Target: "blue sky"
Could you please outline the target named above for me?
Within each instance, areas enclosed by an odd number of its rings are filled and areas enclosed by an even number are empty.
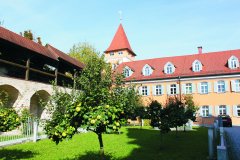
[[[118,11],[122,10],[123,24],[124,28],[133,49],[137,55],[137,59],[142,59],[189,54],[193,54],[197,52],[197,46],[203,46],[203,52],[217,51],[235,49],[240,49],[240,0],[172,0],[111,0],[61,0],[43,0],[39,1],[29,0],[0,0],[0,21],[5,21],[3,26],[17,33],[29,29],[31,29],[35,35],[42,37],[43,43],[49,43],[61,50],[67,53],[74,43],[83,42],[88,42],[94,45],[96,49],[102,52],[108,47],[116,31],[119,24],[119,16]]]

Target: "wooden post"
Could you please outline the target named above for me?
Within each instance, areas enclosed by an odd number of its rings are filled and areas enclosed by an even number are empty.
[[[59,84],[57,83],[58,79],[58,69],[56,67],[55,72],[55,85]]]
[[[30,66],[30,59],[28,57],[26,64],[26,69],[25,76],[25,80],[29,80],[29,76]]]
[[[74,74],[73,79],[74,83],[73,81],[73,89],[77,88],[76,87],[76,80],[77,74],[76,70],[74,70]]]

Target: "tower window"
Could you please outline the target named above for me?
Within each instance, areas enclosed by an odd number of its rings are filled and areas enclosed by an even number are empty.
[[[121,55],[124,53],[121,51],[119,51],[118,54]]]
[[[110,56],[114,56],[114,52],[110,52]]]

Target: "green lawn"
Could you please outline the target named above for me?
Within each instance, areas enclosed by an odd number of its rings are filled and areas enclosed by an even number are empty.
[[[206,159],[208,151],[207,140],[207,128],[196,128],[192,131],[184,132],[179,132],[177,139],[174,132],[161,136],[160,132],[149,128],[140,129],[139,127],[125,127],[120,130],[124,133],[122,134],[105,134],[103,137],[105,148],[106,159],[129,160],[201,160]],[[48,140],[42,140],[36,143],[31,142],[12,146],[0,149],[0,159],[8,160],[17,159],[28,159],[51,160],[59,159],[66,160],[73,160],[77,159],[84,160],[98,160],[98,152],[99,146],[96,134],[92,133],[85,133],[83,134],[77,135],[71,140],[62,142],[58,145]]]

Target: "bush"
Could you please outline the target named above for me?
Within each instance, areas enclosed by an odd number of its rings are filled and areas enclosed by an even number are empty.
[[[16,128],[20,125],[20,119],[17,113],[14,109],[9,108],[5,108],[1,107],[0,110],[0,131],[3,132],[10,131]]]
[[[151,120],[149,119],[144,119],[144,126],[150,126],[151,124]]]

